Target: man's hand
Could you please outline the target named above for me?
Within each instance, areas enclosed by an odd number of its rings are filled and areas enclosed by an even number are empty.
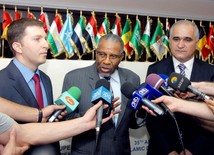
[[[0,146],[0,154],[3,155],[22,155],[28,148],[29,150],[29,146],[25,145],[26,146],[22,146],[20,147],[16,145],[16,134],[15,129],[12,129],[10,133],[10,138],[8,142],[5,146],[1,145]]]
[[[50,105],[48,106],[47,106],[42,109],[43,115],[42,122],[47,122],[48,118],[57,110],[65,109],[66,107],[63,105]],[[68,112],[64,111],[57,117],[59,118],[54,120],[57,121],[58,121],[64,117],[67,113]]]

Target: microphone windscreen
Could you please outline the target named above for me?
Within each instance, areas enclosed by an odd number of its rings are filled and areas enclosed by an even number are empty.
[[[110,90],[110,82],[106,81],[108,80],[103,79],[99,79],[96,83],[95,88],[96,89],[102,86],[109,90]]]
[[[131,99],[134,91],[138,90],[137,89],[133,84],[129,82],[125,82],[121,87],[121,91],[127,98]]]
[[[74,99],[79,100],[79,99],[81,95],[81,90],[77,87],[74,86],[72,87],[67,91]]]
[[[180,74],[173,72],[169,77],[168,82],[169,86],[176,90],[178,90],[182,92],[187,92],[188,90],[188,86],[192,84],[191,83],[187,78]]]
[[[146,79],[146,83],[147,83],[156,89],[159,89],[160,88],[163,83],[164,85],[164,81],[159,75],[152,73],[153,74],[149,74]]]

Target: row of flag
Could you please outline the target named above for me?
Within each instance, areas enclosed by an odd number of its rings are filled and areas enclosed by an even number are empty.
[[[146,51],[146,57],[150,59],[152,51],[154,53],[158,60],[160,60],[170,52],[168,39],[169,35],[170,25],[167,18],[165,25],[165,27],[158,17],[157,20],[157,24],[152,36],[151,31],[152,20],[149,16],[147,18],[143,34],[141,31],[141,22],[136,15],[136,20],[134,28],[132,30],[132,22],[127,14],[125,23],[122,29],[121,20],[120,16],[116,12],[114,24],[110,28],[110,23],[106,13],[99,29],[97,27],[97,21],[95,16],[95,12],[90,13],[92,14],[87,23],[86,17],[82,15],[82,12],[80,12],[80,16],[78,22],[74,27],[74,22],[72,14],[67,9],[66,18],[63,24],[61,13],[60,15],[57,10],[54,19],[49,26],[48,14],[43,11],[42,7],[39,19],[41,21],[44,23],[44,29],[47,34],[47,40],[49,44],[52,53],[54,57],[58,56],[63,52],[65,52],[67,58],[71,58],[75,52],[81,59],[81,56],[87,53],[94,51],[97,47],[100,37],[106,34],[111,33],[115,34],[121,37],[124,42],[126,56],[130,57],[135,53],[135,59],[137,60],[142,57],[143,51]],[[213,25],[210,23],[209,33],[208,38],[201,21],[200,28],[200,38],[198,46],[198,50],[200,51],[202,59],[206,61],[212,54],[213,56],[214,48]],[[5,9],[3,6],[3,12],[2,39],[7,39],[6,34],[8,25],[14,20],[16,20],[22,17],[21,13],[17,11],[16,6],[13,20],[11,16]],[[31,13],[28,7],[27,18],[32,18],[36,19],[36,17]]]

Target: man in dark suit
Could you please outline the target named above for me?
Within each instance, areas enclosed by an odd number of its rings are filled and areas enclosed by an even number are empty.
[[[111,76],[110,80],[110,84],[112,88],[115,97],[119,97],[119,102],[121,102],[121,106],[120,109],[123,110],[119,113],[118,118],[113,119],[118,121],[110,121],[106,123],[101,126],[100,134],[98,142],[96,149],[96,155],[131,155],[130,147],[129,132],[129,128],[138,128],[139,126],[136,121],[135,112],[130,107],[128,103],[128,99],[120,92],[120,88],[123,83],[127,82],[131,82],[134,86],[138,87],[140,83],[140,79],[138,75],[131,71],[130,70],[118,67],[119,63],[120,63],[124,56],[123,50],[124,46],[123,42],[119,36],[112,34],[107,34],[100,39],[96,53],[96,62],[92,65],[87,67],[74,70],[67,73],[64,79],[63,92],[72,86],[78,86],[82,91],[80,99],[80,103],[78,107],[72,114],[69,118],[74,118],[82,116],[93,104],[91,102],[91,92],[95,89],[95,85],[98,80],[102,78]],[[94,129],[79,135],[72,138],[72,142],[71,153],[73,155],[90,155],[94,152],[96,135]]]
[[[23,18],[12,22],[8,28],[7,36],[10,47],[14,55],[14,59],[10,62],[8,66],[0,71],[0,97],[2,97],[12,101],[18,103],[28,106],[37,108],[39,109],[53,103],[52,85],[49,77],[43,72],[38,69],[39,65],[40,65],[46,62],[47,51],[49,47],[46,38],[46,34],[43,27],[43,23],[33,19]],[[59,142],[53,144],[47,145],[33,146],[24,154],[31,155],[39,155],[43,154],[50,155],[60,155]],[[35,83],[33,77],[36,72],[40,80],[40,84],[42,95],[40,95],[40,99],[42,99],[42,103],[41,108],[38,104],[38,101],[36,96]],[[38,121],[42,120],[41,113]]]
[[[209,154],[209,149],[213,148],[209,144],[212,133],[210,133],[201,127],[199,122],[200,120],[195,117],[191,117],[187,115],[179,113],[175,113],[181,132],[183,138],[184,148],[181,146],[179,138],[178,133],[174,120],[169,115],[154,117],[149,114],[146,121],[146,125],[150,136],[148,151],[148,155],[168,155],[166,154],[173,155],[184,154],[183,150],[186,149],[186,155],[194,154],[200,155],[205,154]],[[180,20],[173,24],[170,30],[170,37],[169,39],[171,52],[172,56],[154,64],[150,65],[147,72],[147,76],[151,73],[164,74],[168,76],[173,72],[181,73],[182,74],[192,81],[214,81],[214,66],[202,61],[195,58],[194,56],[199,38],[199,32],[197,27],[194,23],[187,20]],[[180,69],[179,64],[185,65],[184,70]]]

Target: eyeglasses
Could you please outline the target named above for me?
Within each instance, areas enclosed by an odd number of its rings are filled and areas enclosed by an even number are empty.
[[[96,53],[100,58],[105,59],[106,59],[108,55],[110,60],[115,60],[120,58],[121,56],[121,54],[117,55],[119,54],[111,54],[109,55],[105,53],[100,51],[96,51]]]

